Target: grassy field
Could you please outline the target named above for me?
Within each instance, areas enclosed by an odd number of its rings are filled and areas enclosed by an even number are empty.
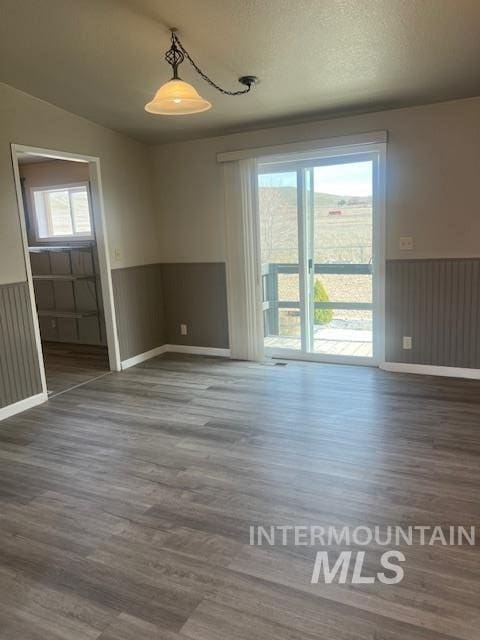
[[[314,259],[316,263],[370,263],[372,256],[371,222],[372,208],[370,197],[350,197],[319,193],[315,193],[314,208]],[[298,263],[297,190],[293,187],[261,187],[259,190],[262,263]],[[371,288],[371,275],[327,275],[323,274],[321,279],[331,301],[370,302],[372,293]],[[283,300],[299,300],[299,276],[283,274],[279,276],[279,298]]]
[[[371,198],[335,196],[329,194],[315,193],[314,210],[314,238],[315,262],[368,263],[371,258],[371,217],[372,213]],[[262,262],[298,263],[297,210],[297,190],[292,187],[263,187],[259,189]]]

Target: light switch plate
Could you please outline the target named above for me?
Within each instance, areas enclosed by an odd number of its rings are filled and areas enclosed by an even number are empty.
[[[403,251],[413,250],[414,246],[413,237],[409,236],[403,236],[399,238],[399,249]]]

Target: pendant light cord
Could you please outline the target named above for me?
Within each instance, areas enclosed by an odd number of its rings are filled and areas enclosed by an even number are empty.
[[[257,80],[257,78],[253,76],[244,76],[238,80],[247,87],[246,88],[238,91],[229,91],[224,89],[213,81],[199,68],[183,45],[175,32],[172,32],[172,45],[175,44],[188,60],[199,75],[209,84],[220,92],[226,95],[233,96],[245,94],[251,90]]]

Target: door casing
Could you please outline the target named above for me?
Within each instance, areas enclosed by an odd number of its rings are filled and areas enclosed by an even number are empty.
[[[42,392],[47,401],[47,388],[39,325],[36,309],[35,297],[26,229],[25,216],[18,163],[18,156],[23,152],[58,160],[77,161],[88,163],[91,189],[92,209],[96,238],[107,339],[109,362],[111,371],[120,371],[121,367],[119,343],[117,330],[110,262],[108,250],[107,231],[104,207],[100,166],[100,158],[80,154],[47,149],[17,144],[11,144],[12,163],[17,197],[17,207],[19,216],[24,255],[25,267],[30,296],[31,305],[30,309],[32,317],[40,371]]]

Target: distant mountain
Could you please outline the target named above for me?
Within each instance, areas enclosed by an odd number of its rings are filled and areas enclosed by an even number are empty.
[[[353,196],[337,195],[325,193],[315,192],[315,207],[341,206],[350,205],[350,206],[361,205],[367,205],[371,204],[372,200],[371,196]],[[265,199],[272,199],[286,206],[296,206],[297,196],[297,189],[294,187],[259,187],[259,192],[260,200]]]
[[[314,207],[314,231],[315,259],[319,262],[327,262],[368,263],[371,257],[371,197],[349,196],[336,195],[316,192]],[[260,213],[260,232],[262,252],[263,262],[297,262],[298,255],[297,191],[295,187],[259,187]]]

